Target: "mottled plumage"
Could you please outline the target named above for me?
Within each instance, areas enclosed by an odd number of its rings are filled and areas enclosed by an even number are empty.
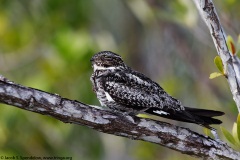
[[[204,126],[208,128],[210,124],[220,124],[222,121],[212,118],[214,116],[219,116],[225,114],[222,112],[209,110],[189,108],[182,105],[180,101],[172,97],[165,92],[158,84],[139,72],[133,70],[125,64],[120,56],[112,52],[108,51],[103,51],[94,55],[91,59],[92,65],[94,72],[91,77],[91,80],[93,85],[93,89],[97,96],[102,106],[106,106],[115,111],[125,112],[129,114],[147,113],[175,120],[199,124]]]

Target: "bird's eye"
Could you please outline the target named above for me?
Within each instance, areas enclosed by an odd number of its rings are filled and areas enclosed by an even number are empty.
[[[105,56],[104,59],[110,61],[112,60],[112,58],[108,56]]]

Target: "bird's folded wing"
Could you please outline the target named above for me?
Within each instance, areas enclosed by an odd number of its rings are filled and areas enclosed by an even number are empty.
[[[114,101],[122,105],[132,108],[136,110],[142,110],[145,108],[157,107],[162,108],[165,106],[168,107],[178,104],[178,101],[177,101],[166,93],[159,85],[148,78],[142,74],[141,74],[137,72],[111,72],[113,73],[108,73],[108,75],[102,77],[103,86],[105,91],[109,94]]]

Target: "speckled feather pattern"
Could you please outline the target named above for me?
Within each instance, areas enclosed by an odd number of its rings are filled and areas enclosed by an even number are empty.
[[[133,70],[124,63],[119,55],[109,51],[103,51],[94,55],[91,60],[94,71],[91,77],[91,79],[93,86],[93,90],[96,94],[98,99],[102,106],[106,106],[113,110],[113,111],[122,112],[130,114],[146,113],[160,116],[171,119],[187,122],[196,123],[208,127],[209,124],[219,124],[222,122],[219,120],[211,118],[215,116],[223,115],[223,112],[217,111],[205,110],[186,107],[183,106],[180,101],[167,94],[158,84],[143,74]]]
[[[144,111],[149,108],[153,107],[157,108],[162,109],[184,110],[184,108],[178,100],[170,96],[156,83],[144,75],[138,72],[133,70],[124,64],[116,69],[97,70],[92,74],[91,79],[94,89],[101,104],[110,108],[116,110],[127,112],[134,112],[134,114]],[[106,95],[106,91],[108,95],[109,94],[114,101],[109,101]]]
[[[109,107],[114,105],[114,110],[120,108],[120,110],[124,110],[127,112],[133,111],[137,112],[139,111],[143,111],[151,107],[156,107],[160,109],[166,108],[170,108],[176,110],[182,109],[179,101],[175,99],[170,96],[157,84],[142,74],[141,74],[132,70],[128,68],[123,70],[106,71],[95,78],[99,82],[99,86],[103,91],[99,98],[102,103]],[[114,101],[109,102],[104,95],[106,91],[111,96]],[[126,107],[120,107],[122,106],[128,106]]]

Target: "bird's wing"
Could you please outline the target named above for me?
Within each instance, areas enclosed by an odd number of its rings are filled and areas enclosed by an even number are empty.
[[[120,71],[116,72],[108,73],[108,75],[102,77],[103,86],[105,91],[109,94],[114,101],[120,104],[131,108],[135,110],[141,110],[153,107],[161,108],[168,107],[168,108],[175,107],[180,104],[180,102],[170,96],[156,83],[141,73],[129,71]]]
[[[130,108],[136,111],[143,111],[146,113],[174,120],[193,123],[199,124],[211,129],[210,124],[220,124],[222,121],[215,119],[211,117],[224,114],[222,112],[205,110],[199,109],[195,109],[182,106],[180,102],[167,94],[159,85],[140,73],[136,72],[114,72],[109,74],[105,76],[104,75],[102,80],[104,89],[111,97],[117,103]]]

